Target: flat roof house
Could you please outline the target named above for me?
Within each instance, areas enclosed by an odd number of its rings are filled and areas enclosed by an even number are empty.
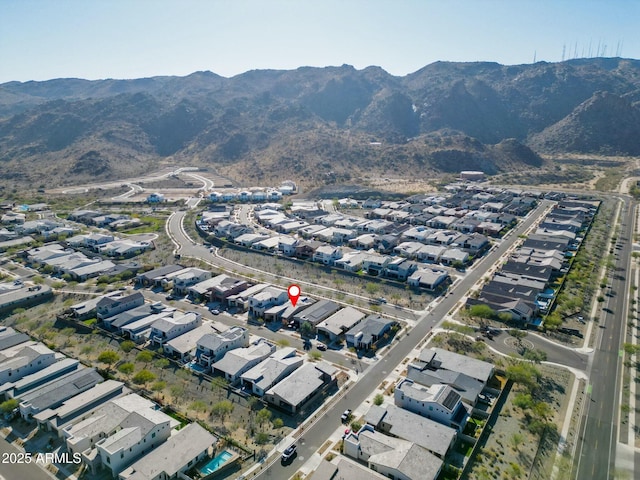
[[[176,295],[186,295],[188,292],[188,288],[212,277],[212,272],[197,268],[190,268],[178,273],[173,279],[173,290]]]
[[[210,367],[215,362],[221,359],[227,351],[242,347],[247,347],[249,344],[249,334],[247,330],[241,327],[234,326],[223,332],[219,333],[210,333],[203,336],[197,341],[196,358],[199,364],[205,367]]]
[[[113,380],[108,380],[97,384],[87,390],[72,397],[66,400],[60,405],[54,408],[48,408],[38,413],[33,415],[33,419],[37,422],[39,427],[48,430],[57,432],[61,436],[61,428],[72,421],[80,415],[89,411],[110,400],[118,397],[130,392],[124,385],[124,383]]]
[[[493,375],[495,368],[491,363],[486,362],[453,352],[439,348],[426,348],[421,351],[417,360],[416,365],[421,363],[431,370],[447,370],[462,373],[483,383],[486,384]]]
[[[289,413],[295,413],[299,411],[306,401],[310,399],[325,386],[335,381],[336,368],[326,362],[322,361],[317,363],[308,363],[299,368],[267,391],[264,396],[265,401]]]
[[[175,338],[182,334],[194,329],[202,325],[202,319],[200,313],[189,311],[182,315],[171,317],[166,317],[156,320],[151,326],[150,339],[153,344],[163,345],[167,341]]]
[[[428,387],[417,384],[413,381],[405,378],[400,380],[396,385],[394,392],[394,401],[397,406],[418,414],[459,431],[463,430],[469,417],[469,413],[463,403],[460,394],[447,385],[435,384]]]
[[[101,298],[96,307],[96,312],[98,320],[104,321],[104,319],[111,317],[117,314],[133,308],[138,307],[144,304],[144,297],[141,292],[134,292],[132,294],[120,297],[116,297],[106,296]]]
[[[396,323],[392,320],[383,318],[376,315],[369,315],[345,333],[346,341],[348,346],[352,346],[358,349],[368,349],[383,336],[386,332],[390,331],[391,327]]]
[[[218,332],[210,322],[204,322],[201,326],[180,335],[164,343],[163,349],[166,355],[185,361],[188,360],[195,355],[198,340],[207,334],[214,334]]]
[[[228,380],[233,383],[237,381],[241,375],[256,365],[276,351],[276,346],[272,343],[262,338],[253,344],[247,347],[239,348],[226,352],[222,359],[216,362],[212,366],[212,370],[223,375]]]
[[[136,283],[143,286],[154,286],[158,287],[161,286],[161,282],[167,278],[167,275],[183,270],[184,270],[184,267],[180,265],[167,265],[136,275]]]
[[[248,298],[249,309],[248,310],[250,316],[255,318],[264,316],[265,311],[274,306],[283,304],[288,301],[288,295],[286,291],[276,287],[270,286]]]
[[[165,442],[120,473],[119,480],[162,480],[174,478],[181,478],[184,473],[200,461],[208,456],[209,449],[217,442],[217,438],[196,423],[191,423],[174,434]]]
[[[54,352],[44,345],[39,343],[35,343],[25,345],[21,344],[11,347],[0,352],[0,384],[11,382],[15,382],[30,374],[37,372],[53,364],[56,360]]]
[[[21,332],[17,332],[11,327],[0,325],[0,351],[4,350],[28,341],[31,340],[29,336]]]
[[[383,406],[372,405],[365,417],[365,421],[377,430],[386,434],[412,442],[424,448],[442,460],[456,440],[457,436],[456,430],[394,405],[390,404]]]
[[[21,402],[19,406],[21,415],[25,420],[29,420],[33,415],[51,408],[57,408],[65,401],[89,389],[103,381],[103,377],[93,369],[86,368],[82,368],[66,375],[56,380],[31,391],[27,394],[20,397]]]
[[[402,439],[390,437],[376,431],[369,425],[365,425],[357,432],[351,432],[344,440],[344,454],[365,463],[372,469],[386,477],[401,480],[436,480],[442,468],[443,462],[430,452],[416,444]]]
[[[296,324],[301,325],[305,322],[308,322],[315,327],[322,321],[326,319],[340,309],[340,305],[332,301],[328,300],[322,299],[298,313],[294,314],[294,320]]]
[[[251,388],[252,393],[262,397],[266,391],[302,365],[303,361],[302,357],[298,356],[295,348],[289,347],[285,347],[274,352],[267,358],[252,368],[241,375],[243,385]]]
[[[317,327],[318,332],[323,333],[332,341],[352,328],[360,322],[365,317],[364,313],[349,306],[344,308],[343,308],[318,324]]]

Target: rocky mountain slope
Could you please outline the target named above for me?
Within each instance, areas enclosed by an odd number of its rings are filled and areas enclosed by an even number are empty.
[[[308,184],[349,182],[365,175],[407,176],[429,178],[439,172],[456,172],[462,169],[482,169],[489,173],[530,168],[543,162],[536,153],[609,153],[638,156],[640,121],[640,60],[598,58],[513,66],[490,63],[435,63],[404,77],[396,77],[375,66],[358,71],[351,66],[252,71],[228,79],[209,72],[198,72],[186,77],[159,77],[131,80],[100,80],[60,79],[43,82],[11,82],[0,85],[0,164],[8,180],[33,184],[46,177],[49,183],[70,184],[93,178],[112,178],[139,173],[168,164],[189,164],[211,168],[254,184],[289,177]]]

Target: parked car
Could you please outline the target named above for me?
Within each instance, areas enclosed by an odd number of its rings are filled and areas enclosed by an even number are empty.
[[[297,446],[295,444],[291,444],[283,453],[281,459],[283,463],[288,461],[292,459],[295,455],[297,450]]]
[[[321,351],[326,351],[327,349],[327,345],[323,343],[317,343],[316,348]]]
[[[213,309],[209,311],[214,315],[219,315],[220,313],[221,312],[217,309]]]
[[[346,409],[341,416],[341,421],[344,423],[348,422],[349,418],[350,419],[352,412],[352,410],[350,409]]]

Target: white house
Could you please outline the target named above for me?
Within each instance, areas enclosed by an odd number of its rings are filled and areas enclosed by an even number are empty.
[[[288,295],[285,290],[275,287],[267,287],[249,298],[249,315],[256,317],[262,317],[267,309],[276,305],[281,305],[288,301]]]
[[[342,257],[342,250],[340,247],[336,247],[328,245],[324,245],[317,248],[313,255],[313,261],[319,262],[325,265],[333,265],[336,261]]]
[[[202,321],[201,314],[196,312],[190,311],[181,316],[167,317],[156,320],[151,326],[150,340],[154,344],[162,345],[168,341],[173,339],[202,325]]]
[[[397,383],[394,392],[394,401],[397,406],[418,414],[459,431],[463,429],[466,424],[469,414],[462,401],[461,395],[448,385],[440,384],[435,384],[428,387],[418,384],[411,380],[404,378]]]
[[[221,333],[211,333],[205,335],[197,341],[196,358],[199,364],[208,368],[215,362],[221,359],[227,351],[242,347],[247,347],[249,344],[249,334],[247,330],[241,327],[235,326]]]

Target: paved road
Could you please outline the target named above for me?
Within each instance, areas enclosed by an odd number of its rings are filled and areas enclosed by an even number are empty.
[[[52,477],[37,465],[33,464],[4,463],[7,454],[16,453],[14,454],[22,453],[17,448],[10,444],[4,439],[0,437],[0,466],[0,480],[4,479],[9,480],[51,480]]]
[[[599,331],[596,339],[594,356],[589,374],[592,384],[592,392],[582,420],[582,431],[576,479],[606,479],[613,478],[618,434],[619,395],[621,386],[619,384],[621,363],[620,350],[624,337],[627,313],[626,307],[628,299],[631,245],[631,232],[633,225],[633,212],[632,203],[625,199],[625,205],[621,215],[621,233],[618,243],[623,244],[615,260],[617,270],[609,282],[612,291],[617,292],[615,296],[606,298],[599,319]]]
[[[588,355],[578,352],[574,349],[565,347],[547,339],[538,334],[531,333],[524,338],[523,342],[526,344],[532,344],[533,348],[545,351],[547,354],[547,361],[550,362],[585,371],[587,370],[589,359]],[[517,352],[513,338],[505,331],[491,340],[485,339],[487,345],[506,355]],[[532,345],[527,345],[530,349]]]
[[[298,457],[292,462],[292,466],[284,466],[277,460],[259,473],[259,478],[285,479],[292,475],[333,433],[340,425],[340,414],[347,408],[355,409],[358,405],[362,404],[371,393],[411,352],[422,340],[445,316],[485,272],[491,266],[502,256],[517,239],[519,234],[528,229],[550,203],[544,201],[525,221],[520,224],[510,236],[481,260],[474,270],[467,275],[454,290],[452,294],[445,297],[431,312],[422,315],[410,333],[393,346],[381,360],[367,369],[356,384],[348,390],[345,396],[334,404],[323,416],[322,420],[305,430],[302,435],[304,442],[298,441]]]

